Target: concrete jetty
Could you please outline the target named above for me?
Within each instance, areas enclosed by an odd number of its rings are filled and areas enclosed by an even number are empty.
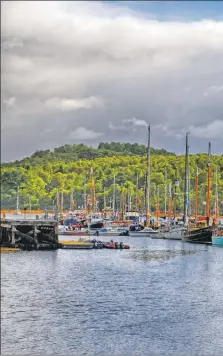
[[[0,247],[11,247],[20,248],[26,250],[37,250],[56,249],[60,246],[58,238],[58,222],[49,220],[11,220],[1,220],[0,225]]]

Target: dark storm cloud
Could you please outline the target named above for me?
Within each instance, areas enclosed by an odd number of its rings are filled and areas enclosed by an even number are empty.
[[[182,139],[188,129],[191,133],[191,141],[194,145],[191,149],[195,151],[204,150],[210,137],[213,143],[213,150],[222,154],[223,120],[223,23],[209,20],[197,22],[161,22],[143,17],[135,12],[114,6],[110,8],[107,4],[96,3],[42,2],[11,2],[3,2],[2,9],[2,159],[6,160],[19,158],[42,148],[50,148],[67,143],[76,143],[83,142],[93,145],[100,141],[124,141],[145,143],[145,127],[128,122],[134,117],[152,125],[152,142],[154,146],[168,149],[172,151],[182,152],[184,148]],[[124,125],[126,129],[120,129]]]

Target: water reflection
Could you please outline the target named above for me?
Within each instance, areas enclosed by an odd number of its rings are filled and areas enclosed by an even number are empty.
[[[124,256],[124,258],[130,258],[134,260],[139,260],[149,262],[163,262],[171,259],[176,257],[194,254],[196,253],[196,251],[190,250],[178,249],[180,250],[168,249],[162,249],[164,250],[158,249],[153,249],[143,248],[145,249],[140,249],[131,251],[129,254]]]

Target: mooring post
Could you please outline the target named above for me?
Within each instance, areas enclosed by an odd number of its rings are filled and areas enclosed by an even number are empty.
[[[54,232],[54,237],[57,241],[58,242],[59,228],[58,223],[58,221],[56,225],[55,223]]]
[[[15,235],[16,227],[13,225],[12,224],[11,231],[11,245],[14,246],[15,246]]]
[[[37,248],[38,249],[39,249],[38,236],[37,238],[38,230],[37,226],[38,225],[34,224],[34,230],[33,228],[34,234],[34,238]]]

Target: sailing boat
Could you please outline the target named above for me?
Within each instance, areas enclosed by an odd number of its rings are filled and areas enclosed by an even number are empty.
[[[187,231],[183,237],[183,240],[188,242],[205,243],[210,243],[213,241],[211,240],[212,234],[212,226],[209,226],[211,212],[210,205],[210,188],[211,168],[211,143],[209,142],[208,156],[207,169],[207,192],[206,213],[206,217],[207,225],[206,227],[196,228],[191,228],[189,225]],[[186,208],[185,210],[186,214],[185,215],[185,220],[183,221],[186,221],[187,214],[188,210]],[[187,193],[188,191],[186,185],[185,184],[186,190]]]
[[[14,215],[21,215],[21,211],[19,209],[19,185],[17,188],[17,194],[16,205],[16,209]]]
[[[89,223],[90,221],[89,228],[90,230],[99,229],[103,227],[104,226],[103,219],[103,214],[97,212],[97,204],[96,197],[95,184],[94,177],[93,168],[92,166],[90,170],[91,184],[91,198],[92,210],[90,215],[89,216]]]
[[[183,237],[186,229],[185,226],[180,225],[176,225],[174,219],[173,224],[167,224],[166,223],[164,231],[162,231],[153,236],[152,237],[152,238],[165,239],[178,240],[182,240]],[[188,217],[189,195],[189,155],[188,136],[188,132],[186,135],[186,144],[185,165],[185,190],[184,211],[184,223],[186,224]],[[172,198],[172,188],[170,183],[169,188],[169,218],[170,220],[173,215]],[[176,181],[174,186],[178,185],[178,181]]]
[[[147,156],[147,173],[145,177],[146,178],[145,187],[145,218],[144,225],[146,226],[138,225],[134,225],[130,226],[129,232],[129,236],[136,237],[149,237],[158,233],[150,227],[148,227],[148,222],[150,214],[150,176],[151,172],[150,161],[150,124],[148,127],[148,135]],[[137,193],[138,191],[138,175],[137,177]],[[136,207],[137,205],[137,198],[136,200]]]
[[[173,215],[172,200],[172,192],[171,183],[169,186],[169,220],[165,225],[164,231],[156,232],[158,233],[150,237],[153,237],[151,238],[174,240],[182,240],[182,236],[185,230],[185,228],[181,225],[178,223],[176,226],[175,219],[174,219],[171,224],[171,219]],[[177,183],[176,181],[175,185]]]

